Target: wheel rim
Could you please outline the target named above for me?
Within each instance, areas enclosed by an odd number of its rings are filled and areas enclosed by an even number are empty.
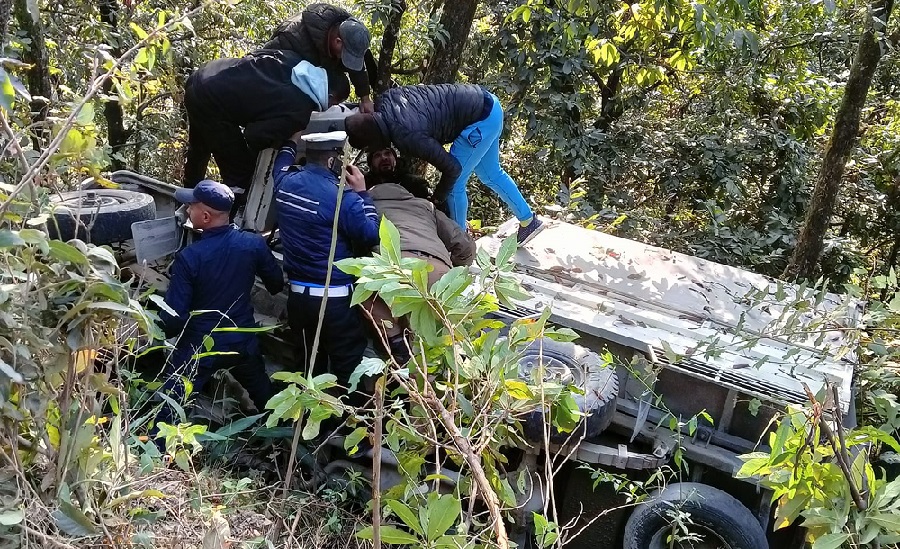
[[[667,540],[668,536],[672,532],[672,528],[665,528],[657,532],[650,541],[649,549],[683,549],[735,549],[714,531],[702,525],[692,524],[687,527],[689,532],[692,536],[696,535],[699,539],[694,541],[692,540],[679,541],[670,546]]]
[[[117,205],[126,203],[128,199],[120,196],[107,194],[98,194],[94,192],[88,191],[74,196],[70,196],[56,202],[59,207],[64,207],[73,210],[92,210],[104,207]]]
[[[556,382],[562,384],[569,384],[580,386],[583,378],[582,372],[577,368],[573,368],[561,360],[546,353],[542,355],[538,354],[529,354],[522,357],[519,362],[520,372],[531,379],[535,382],[546,381]],[[542,380],[533,379],[533,371],[542,366],[544,371]]]

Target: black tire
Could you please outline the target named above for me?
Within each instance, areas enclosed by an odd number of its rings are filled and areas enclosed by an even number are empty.
[[[678,510],[690,514],[691,531],[703,535],[708,545],[694,545],[694,547],[713,547],[727,549],[768,549],[768,543],[764,532],[758,521],[748,509],[729,494],[705,484],[688,482],[668,485],[664,490],[655,492],[648,501],[638,506],[627,522],[625,528],[623,549],[664,549],[669,547],[665,540],[671,532],[671,511]]]
[[[614,368],[610,365],[606,365],[599,355],[581,346],[571,343],[559,342],[544,338],[533,342],[528,346],[519,362],[519,378],[527,380],[532,379],[534,369],[542,362],[544,367],[545,379],[560,379],[571,375],[571,383],[584,391],[584,395],[573,395],[581,412],[587,415],[571,433],[560,432],[555,428],[550,428],[550,442],[561,443],[593,437],[599,434],[609,426],[615,413],[618,393],[618,379]],[[524,435],[530,442],[541,443],[544,439],[544,413],[538,409],[524,417],[523,424]]]
[[[53,197],[51,201],[54,207],[53,219],[47,222],[49,236],[62,240],[77,238],[97,245],[101,245],[124,241],[132,238],[131,225],[135,222],[156,219],[156,206],[152,196],[145,193],[115,189],[95,189],[62,193]]]

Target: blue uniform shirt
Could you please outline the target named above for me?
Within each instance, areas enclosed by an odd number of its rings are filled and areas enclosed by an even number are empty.
[[[277,218],[284,254],[284,266],[290,280],[321,285],[325,283],[337,199],[338,177],[325,167],[311,164],[301,168],[292,167],[296,154],[293,142],[282,147],[275,159],[273,169]],[[367,192],[355,192],[348,187],[344,191],[338,221],[337,240],[334,261],[354,256],[354,246],[369,249],[378,244],[379,219],[372,200]],[[330,284],[339,285],[354,283],[353,277],[334,267]]]
[[[176,257],[171,269],[171,274],[165,301],[179,316],[174,317],[164,311],[160,315],[164,322],[167,336],[172,337],[182,333],[170,362],[176,366],[187,363],[199,347],[201,353],[204,336],[209,335],[213,338],[215,351],[233,351],[243,353],[257,353],[258,349],[256,334],[237,332],[212,332],[216,327],[257,327],[250,299],[255,278],[258,274],[269,292],[275,294],[283,288],[284,282],[282,271],[262,237],[254,233],[242,232],[234,224],[205,230],[200,240],[181,251]],[[215,355],[200,359],[200,367],[213,362]],[[209,311],[191,316],[191,311]]]

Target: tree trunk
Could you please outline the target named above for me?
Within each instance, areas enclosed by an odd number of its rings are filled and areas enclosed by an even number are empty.
[[[390,87],[392,78],[392,61],[397,42],[401,24],[402,17],[407,8],[406,0],[392,0],[391,5],[391,13],[385,26],[379,55],[378,68],[378,78],[374,84],[374,91],[376,95],[386,90]]]
[[[104,113],[107,123],[108,142],[111,148],[111,169],[116,170],[124,169],[125,164],[121,159],[130,133],[124,126],[124,114],[121,104],[116,100],[106,100],[104,106]],[[122,53],[121,44],[121,37],[118,32],[118,8],[116,0],[98,0],[98,5],[101,21],[108,26],[110,35],[111,55],[117,59]],[[112,95],[113,87],[112,79],[108,79],[103,86],[103,91],[106,96]]]
[[[10,17],[11,17],[13,1],[11,0],[0,0],[0,48],[6,45],[7,41],[6,39]]]
[[[882,54],[879,37],[883,32],[893,7],[893,0],[875,0],[867,14],[864,32],[860,38],[857,51],[851,67],[843,98],[835,118],[833,133],[826,148],[823,164],[820,170],[796,247],[782,277],[788,280],[814,277],[823,248],[823,241],[835,205],[846,163],[857,141],[861,112],[876,69]]]
[[[624,63],[619,63],[610,73],[605,82],[600,81],[601,101],[600,115],[594,124],[594,127],[606,133],[614,122],[620,118],[624,112],[624,105],[619,95],[621,84],[621,80],[624,73]]]
[[[49,129],[40,124],[46,120],[53,94],[54,88],[49,69],[50,61],[39,13],[29,13],[27,0],[15,0],[14,12],[19,28],[27,33],[30,43],[23,52],[23,61],[31,65],[26,74],[27,87],[32,97],[30,105],[32,121],[35,125],[35,132],[32,136],[33,147],[37,150],[42,150],[43,146],[49,141],[50,135]]]
[[[441,27],[448,33],[443,41],[436,41],[435,48],[422,83],[429,84],[450,83],[454,82],[462,60],[462,56],[474,18],[479,0],[456,0],[445,3],[440,21]]]

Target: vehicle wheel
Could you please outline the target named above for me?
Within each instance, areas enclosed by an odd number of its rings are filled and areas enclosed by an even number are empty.
[[[559,342],[544,338],[533,342],[528,346],[519,362],[519,375],[521,379],[533,381],[534,372],[542,363],[544,370],[544,379],[572,384],[584,391],[584,395],[573,395],[580,411],[587,415],[571,433],[563,433],[552,427],[550,433],[550,442],[563,443],[596,436],[608,427],[615,413],[618,390],[618,379],[614,368],[604,363],[599,355],[581,346],[571,343]],[[544,439],[544,411],[537,410],[527,415],[523,420],[524,434],[530,442],[541,443]]]
[[[623,549],[668,549],[670,545],[667,539],[672,532],[672,513],[679,511],[690,514],[688,528],[691,533],[701,536],[700,540],[678,543],[673,547],[697,549],[768,549],[765,533],[754,515],[737,500],[725,492],[705,484],[688,482],[672,484],[661,491],[655,492],[647,502],[639,505],[626,523]]]
[[[153,197],[145,193],[114,189],[97,189],[62,193],[53,197],[51,201],[55,208],[52,220],[47,222],[49,236],[62,240],[78,238],[97,245],[107,244],[132,239],[131,225],[135,222],[148,220],[156,218],[156,209]]]

